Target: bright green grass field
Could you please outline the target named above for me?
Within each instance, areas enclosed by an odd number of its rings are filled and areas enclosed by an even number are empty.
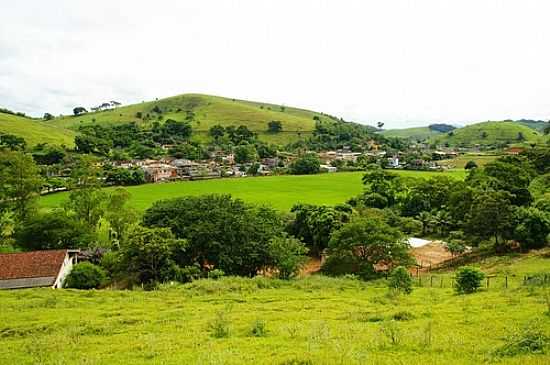
[[[267,204],[282,211],[288,211],[296,203],[306,203],[332,205],[342,203],[364,190],[361,182],[362,172],[341,172],[341,173],[295,176],[288,175],[265,177],[235,178],[167,183],[147,184],[138,186],[126,187],[131,195],[130,205],[141,211],[145,210],[154,202],[158,200],[190,195],[215,194],[230,194],[234,197],[239,198],[251,203]],[[463,179],[466,173],[462,170],[450,171],[445,173],[433,172],[395,171],[403,176],[416,177],[426,177],[447,175],[459,179]],[[68,193],[58,193],[41,197],[39,202],[41,207],[51,209],[60,206],[68,197]]]
[[[385,130],[379,133],[387,137],[405,138],[412,140],[420,140],[422,141],[429,138],[441,135],[443,133],[433,130],[428,127],[414,127],[416,128],[393,129]]]
[[[550,319],[542,288],[491,288],[466,296],[455,295],[451,288],[416,288],[410,296],[390,296],[383,281],[366,283],[350,279],[331,279],[319,275],[287,282],[258,277],[253,279],[229,278],[218,280],[201,280],[185,285],[165,286],[154,292],[105,290],[88,291],[39,289],[0,291],[0,364],[321,364],[549,364],[549,354],[519,354],[512,356],[497,356],[494,351],[506,343],[505,339],[527,324],[536,323],[546,334],[550,335]],[[550,258],[532,257],[521,262],[537,270],[550,270]],[[266,331],[259,337],[251,335],[251,330],[256,321],[263,321]],[[217,338],[211,328],[215,324],[229,332],[225,337]],[[513,262],[507,269],[514,270]]]
[[[19,136],[24,138],[28,145],[32,146],[41,143],[46,143],[54,145],[65,145],[68,147],[72,147],[74,143],[75,132],[58,126],[50,122],[45,122],[28,118],[4,113],[0,113],[0,132]]]

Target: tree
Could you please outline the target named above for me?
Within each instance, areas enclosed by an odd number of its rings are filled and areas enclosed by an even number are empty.
[[[186,241],[176,239],[169,228],[148,228],[140,226],[134,226],[129,232],[121,247],[120,252],[121,267],[125,270],[129,278],[136,282],[150,284],[170,280],[175,278],[177,274],[177,267],[173,258],[185,250],[186,245]]]
[[[101,183],[99,179],[100,171],[93,159],[84,156],[79,162],[72,172],[71,180],[72,189],[70,193],[68,201],[65,202],[65,210],[74,214],[78,219],[87,224],[91,228],[96,227],[97,223],[104,213],[104,205],[107,200],[107,194],[101,190]]]
[[[548,121],[546,126],[544,127],[543,132],[546,135],[550,134],[550,121]]]
[[[542,211],[533,207],[520,207],[515,212],[515,220],[513,238],[521,243],[521,248],[525,250],[541,248],[545,246],[550,232],[550,213]]]
[[[268,123],[268,132],[273,133],[278,133],[282,131],[282,123],[279,121],[274,120],[269,122]]]
[[[283,230],[283,224],[281,216],[273,208],[255,206],[246,203],[239,199],[232,199],[230,195],[202,195],[204,196],[178,198],[155,202],[151,208],[147,209],[143,217],[144,224],[149,227],[163,227],[170,228],[177,238],[187,239],[188,243],[185,254],[176,262],[181,266],[192,265],[196,263],[202,267],[211,266],[222,270],[229,275],[255,276],[259,269],[264,268],[270,264],[269,243],[271,239],[281,235]]]
[[[34,208],[34,204],[42,188],[43,180],[40,176],[38,168],[31,157],[21,152],[11,151],[0,153],[0,190],[0,207],[11,209],[15,212],[17,220],[24,220]]]
[[[215,139],[216,140],[224,136],[225,132],[225,128],[222,126],[218,124],[213,126],[209,129],[209,135]]]
[[[413,282],[410,274],[405,267],[399,266],[392,270],[389,280],[388,284],[389,288],[402,292],[406,294],[410,294],[413,289]]]
[[[386,199],[388,207],[396,203],[396,194],[401,188],[401,181],[396,174],[386,171],[376,164],[370,164],[366,166],[366,171],[362,178],[362,181],[365,186],[365,197],[369,196],[369,194],[378,194]]]
[[[525,140],[526,139],[523,133],[522,132],[518,132],[516,139],[517,141],[521,141],[520,142]]]
[[[6,134],[0,133],[0,151],[3,149],[8,149],[13,151],[20,150],[24,150],[26,147],[26,142],[24,138],[14,135],[10,134]]]
[[[481,285],[481,282],[485,277],[484,273],[473,267],[465,266],[460,268],[455,275],[455,282],[456,280],[455,291],[459,294],[470,294],[476,292]]]
[[[46,144],[42,144],[35,147],[32,153],[33,158],[38,164],[45,165],[52,165],[57,164],[62,162],[66,155],[65,150],[58,146],[50,146]]]
[[[52,114],[46,112],[43,117],[44,120],[49,121],[55,118],[54,117]]]
[[[318,174],[320,167],[320,161],[317,155],[312,153],[309,153],[291,163],[290,168],[290,173],[295,175],[314,174]]]
[[[278,277],[282,279],[288,279],[296,275],[300,269],[307,260],[306,253],[307,255],[308,250],[303,243],[296,239],[285,235],[272,238],[269,244],[269,253],[272,261],[272,265],[278,272]]]
[[[17,228],[15,236],[17,241],[21,247],[30,250],[64,249],[71,248],[85,248],[95,241],[95,236],[93,230],[86,224],[69,216],[61,211],[53,211],[51,212],[37,214],[29,217]]]
[[[235,148],[234,150],[234,154],[235,162],[238,163],[246,163],[253,162],[257,157],[256,149],[255,149],[254,145],[248,144],[243,144],[245,145],[240,145]]]
[[[469,170],[475,168],[479,167],[478,166],[476,162],[472,160],[468,161],[465,165],[464,169]]]
[[[106,273],[104,269],[89,262],[83,262],[75,265],[67,277],[64,283],[64,288],[82,289],[84,290],[97,289],[105,283],[106,279]]]
[[[511,202],[512,197],[511,194],[505,191],[484,191],[476,194],[472,203],[470,210],[466,228],[470,233],[486,239],[492,237],[495,239],[495,247],[499,250],[499,238],[506,238],[510,236],[510,231],[513,224],[513,210]]]
[[[339,207],[321,206],[306,204],[297,204],[292,207],[291,212],[295,214],[295,218],[290,225],[289,230],[291,234],[300,239],[308,245],[312,254],[316,255],[320,255],[323,250],[327,248],[330,237],[333,232],[341,227],[344,223],[349,221],[350,211]]]
[[[73,113],[76,117],[77,116],[81,114],[89,112],[83,107],[79,106],[73,109]]]
[[[135,210],[127,206],[127,203],[131,196],[125,189],[119,188],[110,194],[106,208],[105,219],[109,222],[110,228],[115,240],[118,242],[122,241],[125,237],[125,233],[130,226],[138,220],[138,215]]]
[[[382,129],[385,124],[386,123],[381,122],[377,122],[377,127],[380,129]]]
[[[383,264],[389,267],[400,265],[408,266],[412,261],[409,252],[410,247],[399,230],[390,226],[381,219],[373,219],[357,218],[333,233],[329,243],[329,253],[342,257],[343,256],[352,257],[357,263],[359,272],[364,273],[368,276],[374,275],[376,265]]]

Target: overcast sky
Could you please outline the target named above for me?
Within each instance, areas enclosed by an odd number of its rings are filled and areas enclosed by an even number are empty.
[[[19,0],[2,2],[0,29],[0,106],[34,115],[68,113],[77,105],[90,106],[109,100],[118,100],[126,104],[184,93],[196,92],[297,106],[325,112],[367,124],[383,121],[389,127],[409,127],[435,122],[465,123],[512,118],[550,119],[550,1],[419,0],[401,1],[384,0],[374,1],[255,0],[245,1],[138,1]]]

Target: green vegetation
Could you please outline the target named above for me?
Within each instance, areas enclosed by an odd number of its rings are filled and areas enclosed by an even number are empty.
[[[74,144],[74,139],[77,133],[56,125],[52,122],[46,122],[39,120],[21,116],[10,114],[0,112],[0,136],[3,134],[11,134],[19,137],[23,137],[29,146],[33,146],[42,143],[46,143],[54,145],[64,145],[71,148]]]
[[[416,141],[418,140],[423,141],[432,137],[436,137],[441,135],[442,133],[436,130],[431,129],[428,127],[416,127],[414,128],[392,129],[385,130],[380,132],[383,136],[393,138],[401,138],[408,139],[412,141]]]
[[[469,125],[455,130],[444,135],[432,138],[430,141],[441,144],[447,144],[451,146],[475,146],[473,145],[500,147],[511,144],[535,142],[543,142],[545,139],[543,135],[535,130],[526,126],[513,122],[507,122],[490,121]]]
[[[417,288],[409,295],[397,296],[388,295],[385,282],[366,283],[352,279],[331,279],[319,275],[302,279],[286,281],[258,277],[252,279],[229,277],[216,280],[199,280],[183,285],[166,285],[155,291],[89,291],[38,289],[0,292],[0,337],[2,344],[0,362],[18,364],[45,363],[80,363],[82,358],[91,363],[128,364],[162,363],[287,364],[362,364],[366,363],[387,364],[401,363],[462,364],[466,363],[541,364],[550,362],[548,343],[550,319],[545,313],[544,287],[522,287],[520,281],[509,288],[492,287],[467,296],[456,295],[451,287]],[[550,271],[550,260],[541,254],[533,253],[526,256],[509,256],[492,259],[480,268],[485,272],[507,272],[519,275],[529,272]]]
[[[226,193],[249,202],[268,204],[279,210],[288,211],[296,203],[300,202],[304,203],[332,205],[342,203],[361,192],[362,188],[361,183],[362,172],[343,172],[343,173],[295,176],[279,176],[233,179],[224,179],[156,184],[149,184],[127,187],[127,191],[132,195],[128,204],[141,211],[145,210],[155,201],[171,197],[186,196],[193,196],[210,193]],[[447,175],[457,179],[462,179],[466,176],[464,171],[452,171],[443,173],[433,172],[395,170],[400,176],[428,178],[434,176]],[[41,197],[39,202],[41,207],[51,209],[58,207],[68,198],[69,193],[57,193]]]
[[[315,127],[315,117],[322,121],[334,121],[333,117],[307,110],[271,104],[241,100],[198,94],[185,94],[158,100],[140,103],[97,112],[57,118],[50,122],[61,127],[76,129],[82,125],[98,123],[119,124],[134,122],[147,125],[156,120],[166,120],[170,119],[190,122],[194,132],[201,138],[206,138],[211,127],[218,125],[225,127],[232,126],[244,125],[254,132],[258,133],[261,140],[274,143],[282,141],[289,142],[301,139],[311,134]],[[271,121],[280,121],[282,130],[277,133],[268,132],[266,124]]]

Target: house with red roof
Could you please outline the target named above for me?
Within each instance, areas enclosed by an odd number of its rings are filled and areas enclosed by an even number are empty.
[[[64,280],[71,270],[73,265],[77,263],[77,256],[78,250],[51,250],[15,253],[0,254],[0,289],[7,289],[26,288],[41,287],[62,288]]]

